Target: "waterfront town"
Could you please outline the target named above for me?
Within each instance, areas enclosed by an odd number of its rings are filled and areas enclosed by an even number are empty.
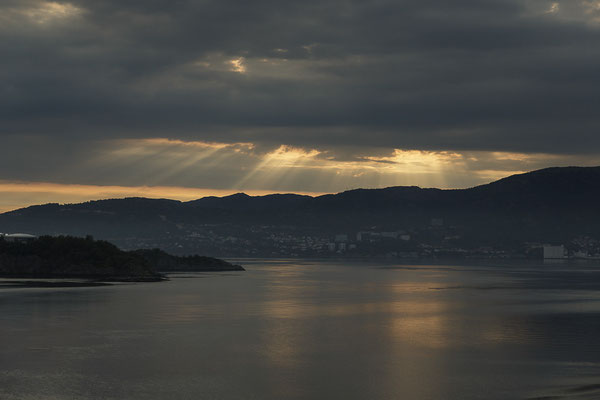
[[[376,226],[354,231],[324,232],[306,227],[273,225],[217,224],[192,225],[178,224],[174,230],[144,236],[105,238],[124,249],[159,248],[177,255],[200,254],[218,257],[265,257],[282,258],[291,257],[390,258],[498,258],[537,259],[600,259],[600,239],[587,236],[578,236],[559,242],[527,241],[500,241],[496,244],[478,243],[460,228],[444,225],[443,219],[433,218],[428,227],[397,229],[381,229]]]

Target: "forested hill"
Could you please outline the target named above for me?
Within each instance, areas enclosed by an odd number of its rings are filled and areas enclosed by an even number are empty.
[[[19,242],[6,241],[0,237],[0,277],[66,278],[87,278],[108,281],[156,281],[164,279],[159,272],[180,271],[244,271],[242,267],[215,258],[197,256],[183,257],[176,257],[157,249],[152,250],[124,251],[107,241],[95,240],[90,237],[82,238],[67,236],[52,237],[44,236],[35,239]]]
[[[38,238],[24,242],[10,242],[0,238],[0,276],[5,277],[67,278],[86,278],[121,281],[156,281],[162,278],[146,259],[135,254],[121,250],[109,242],[94,240],[90,237],[82,238],[63,236],[57,237],[43,236]]]

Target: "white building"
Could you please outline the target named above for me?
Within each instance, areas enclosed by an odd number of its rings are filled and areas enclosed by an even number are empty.
[[[543,258],[546,259],[560,259],[565,258],[565,249],[564,245],[555,246],[551,245],[544,245],[543,248]]]
[[[10,242],[24,242],[35,239],[37,237],[36,236],[28,234],[20,233],[15,233],[13,234],[1,234],[1,236],[5,241]]]

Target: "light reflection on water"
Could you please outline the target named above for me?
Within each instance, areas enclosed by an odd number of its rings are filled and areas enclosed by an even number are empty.
[[[600,396],[600,343],[600,270],[592,265],[405,265],[305,261],[246,262],[246,273],[175,275],[170,282],[83,288],[4,288],[0,290],[0,399],[282,399],[460,399],[593,398]]]

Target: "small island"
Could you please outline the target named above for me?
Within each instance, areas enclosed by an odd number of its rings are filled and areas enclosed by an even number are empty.
[[[0,238],[0,277],[7,278],[47,279],[66,278],[86,279],[95,281],[110,282],[149,282],[165,280],[164,272],[177,271],[244,271],[243,267],[209,257],[197,256],[179,257],[170,255],[159,249],[128,251],[124,251],[107,241],[95,240],[90,236],[83,238],[68,236],[43,236],[21,240],[11,241]]]
[[[230,263],[221,259],[204,256],[195,255],[191,256],[173,256],[159,249],[141,249],[130,252],[143,258],[152,265],[154,269],[160,272],[207,272],[230,271],[246,271],[242,266]]]

